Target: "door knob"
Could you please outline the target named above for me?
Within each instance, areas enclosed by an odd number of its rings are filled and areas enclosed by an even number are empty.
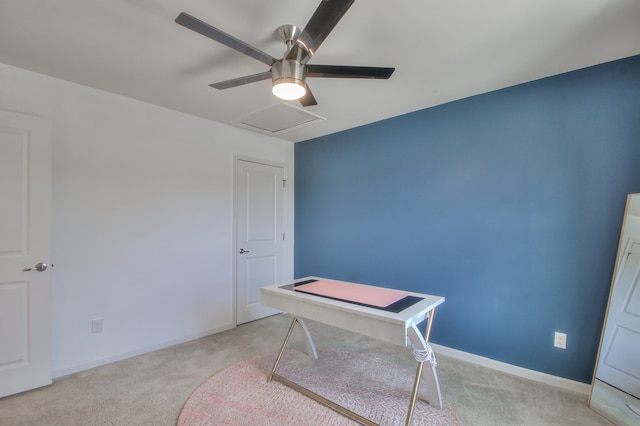
[[[32,268],[26,268],[22,270],[25,271],[30,271],[35,270],[41,272],[46,270],[47,268],[47,264],[45,263],[38,263]]]
[[[251,251],[246,250],[245,251],[242,247],[239,251],[240,254],[248,253]]]

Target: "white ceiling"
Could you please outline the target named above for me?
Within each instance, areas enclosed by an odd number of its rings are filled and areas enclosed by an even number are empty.
[[[319,104],[305,110],[327,119],[277,136],[293,143],[481,93],[604,62],[640,54],[640,0],[357,0],[309,62],[317,64],[391,66],[397,67],[390,80],[316,79],[307,80]],[[232,123],[246,115],[278,103],[270,91],[270,80],[221,91],[208,87],[210,83],[269,70],[267,66],[173,22],[182,10],[278,58],[285,52],[274,30],[284,23],[304,27],[321,0],[0,0],[0,62],[5,63],[224,123]]]

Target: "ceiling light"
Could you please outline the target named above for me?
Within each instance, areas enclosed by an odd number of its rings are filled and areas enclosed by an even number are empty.
[[[304,81],[304,68],[301,63],[295,60],[284,59],[275,62],[272,66],[272,93],[279,98],[286,100],[295,100],[303,97],[306,93],[306,85]]]
[[[304,96],[306,92],[306,88],[300,80],[281,78],[278,82],[275,82],[272,88],[272,93],[276,96],[282,99],[287,100],[296,100]]]

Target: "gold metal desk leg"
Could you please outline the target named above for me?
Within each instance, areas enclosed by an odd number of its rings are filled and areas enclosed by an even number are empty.
[[[294,390],[306,396],[315,401],[320,403],[346,417],[366,426],[378,426],[378,424],[334,402],[329,400],[318,394],[278,374],[273,373],[273,379]]]
[[[274,375],[278,365],[280,361],[286,346],[291,335],[295,325],[297,321],[297,317],[294,315],[291,324],[284,340],[271,372],[267,378],[267,382],[271,381]]]
[[[409,408],[407,416],[405,425],[410,426],[412,419],[415,404],[419,390],[420,381],[421,379],[424,362],[419,362],[417,370]],[[430,312],[427,321],[425,335],[425,342],[429,343],[429,340],[433,318],[435,311],[434,307]]]
[[[275,380],[290,388],[295,390],[304,395],[363,425],[368,426],[377,426],[377,424],[344,407],[337,404],[276,373],[277,368],[296,323],[299,323],[304,330],[306,334],[308,346],[309,355],[317,359],[317,354],[308,330],[303,320],[293,315],[293,319],[282,345],[271,372],[267,378],[267,382]]]

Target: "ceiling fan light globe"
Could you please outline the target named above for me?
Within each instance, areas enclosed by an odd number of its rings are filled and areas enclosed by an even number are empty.
[[[277,97],[284,100],[296,100],[302,98],[306,93],[306,89],[304,83],[299,80],[291,78],[283,78],[274,82],[272,88],[272,93]]]

